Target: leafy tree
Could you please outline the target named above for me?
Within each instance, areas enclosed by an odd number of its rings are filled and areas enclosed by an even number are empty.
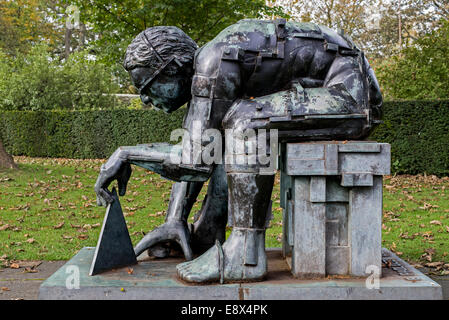
[[[376,71],[379,81],[382,86],[385,99],[444,99],[449,97],[449,24],[448,20],[442,20],[437,29],[419,38],[410,46],[402,50],[402,54],[398,55],[386,60],[378,67]]]
[[[38,110],[61,109],[92,109],[111,108],[117,105],[116,98],[110,94],[118,92],[118,84],[112,81],[110,68],[99,62],[92,59],[87,52],[83,51],[72,54],[67,61],[61,62],[48,52],[48,47],[44,45],[34,46],[28,53],[20,53],[14,58],[10,58],[0,51],[0,110]]]
[[[271,4],[283,6],[285,10],[293,19],[301,21],[310,21],[336,29],[343,29],[371,59],[384,59],[400,53],[402,49],[411,45],[420,37],[429,33],[437,27],[440,20],[449,18],[449,2],[445,0],[324,0],[268,0]]]
[[[15,55],[17,51],[25,52],[33,45],[40,43],[45,43],[51,46],[56,43],[60,35],[58,30],[54,28],[54,24],[48,18],[45,8],[46,8],[45,1],[35,0],[20,0],[14,1],[4,0],[0,0],[0,49],[11,55]]]
[[[90,48],[94,51],[98,58],[112,66],[115,66],[116,75],[127,81],[129,77],[124,71],[121,65],[126,48],[135,36],[140,32],[151,26],[168,25],[179,27],[201,46],[220,32],[223,28],[244,18],[255,18],[260,17],[264,14],[270,14],[283,15],[281,9],[276,6],[272,8],[266,5],[264,0],[155,0],[151,1],[137,0],[112,1],[108,0],[93,0],[87,1],[79,0],[75,3],[80,7],[81,20],[90,26],[98,36],[97,40],[91,43]]]

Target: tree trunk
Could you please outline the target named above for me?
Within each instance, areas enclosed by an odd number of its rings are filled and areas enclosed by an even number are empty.
[[[82,49],[84,49],[86,45],[86,41],[87,31],[86,27],[84,23],[80,23],[80,45]]]
[[[65,58],[66,60],[69,58],[71,51],[71,45],[72,33],[72,29],[66,27],[65,36]]]
[[[14,169],[18,168],[13,159],[12,156],[7,153],[6,152],[3,145],[1,139],[0,142],[0,168],[7,168]]]

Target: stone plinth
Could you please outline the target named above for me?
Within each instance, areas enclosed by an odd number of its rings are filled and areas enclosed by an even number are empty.
[[[127,267],[110,271],[94,276],[89,276],[89,270],[94,254],[95,248],[83,248],[83,249],[41,285],[39,293],[39,299],[66,300],[133,300],[137,299],[152,300],[284,300],[343,299],[347,300],[368,299],[386,300],[395,299],[442,299],[442,291],[440,286],[429,278],[403,261],[387,250],[383,249],[383,259],[390,268],[384,267],[378,288],[368,289],[366,284],[368,278],[332,277],[310,280],[300,279],[293,277],[280,249],[267,249],[268,265],[268,273],[265,281],[252,283],[230,284],[216,284],[194,285],[183,282],[178,279],[176,273],[176,265],[184,261],[183,258],[154,259],[144,258],[139,260],[138,264],[132,267],[132,272]],[[75,268],[79,271],[79,288],[73,288],[73,277]],[[71,290],[67,286],[67,281],[72,286]]]

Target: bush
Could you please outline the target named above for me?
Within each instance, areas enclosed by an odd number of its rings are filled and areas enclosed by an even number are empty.
[[[376,75],[382,86],[384,98],[391,100],[408,99],[406,100],[440,99],[449,97],[449,63],[449,21],[442,20],[432,32],[418,39],[411,45],[403,50],[400,55],[392,57],[383,61],[376,69]]]
[[[384,123],[374,130],[370,137],[371,140],[390,143],[392,150],[392,173],[417,174],[421,173],[434,174],[440,176],[445,176],[449,174],[449,100],[443,101],[412,101],[388,102],[384,104]]]
[[[10,58],[0,51],[0,110],[42,110],[65,109],[71,110],[94,109],[108,109],[119,106],[117,100],[113,94],[117,92],[119,87],[112,79],[111,70],[103,64],[90,59],[87,52],[79,52],[72,54],[67,61],[61,62],[49,54],[47,46],[34,46],[28,54],[18,53],[15,59]]]
[[[107,158],[120,146],[154,142],[162,142],[169,141],[171,131],[182,127],[182,120],[186,108],[181,109],[169,115],[161,111],[151,110],[130,110],[126,109],[110,110],[75,111],[28,111],[22,112],[16,111],[0,113],[0,136],[7,150],[12,154],[39,157],[86,158]]]
[[[131,109],[95,111],[72,111],[10,112],[0,113],[0,135],[8,151],[15,155],[22,155],[44,157],[89,158],[108,158],[118,146],[155,142],[169,141],[171,131],[181,127],[185,108],[168,115],[161,111]],[[392,144],[392,172],[412,174],[425,173],[441,176],[449,174],[449,100],[444,101],[415,101],[385,102],[384,107],[384,123],[374,130],[369,139]]]

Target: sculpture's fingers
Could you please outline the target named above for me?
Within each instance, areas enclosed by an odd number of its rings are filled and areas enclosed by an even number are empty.
[[[120,196],[124,196],[126,192],[128,182],[132,172],[131,166],[129,163],[125,163],[122,168],[117,178],[118,184],[119,194]]]
[[[102,168],[95,184],[94,189],[96,193],[97,197],[97,204],[102,203],[99,205],[107,206],[107,203],[111,203],[113,200],[111,195],[107,189],[107,188],[112,180],[103,168],[105,167],[103,165]]]
[[[97,205],[100,206],[107,207],[107,202],[101,197],[97,195]]]
[[[105,188],[101,188],[99,191],[99,196],[108,204],[113,202],[114,200],[114,199],[111,193]]]
[[[162,228],[157,228],[152,231],[146,235],[144,237],[136,246],[134,249],[136,257],[137,257],[146,250],[151,247],[157,243],[162,241],[167,240],[168,236],[167,231]]]

